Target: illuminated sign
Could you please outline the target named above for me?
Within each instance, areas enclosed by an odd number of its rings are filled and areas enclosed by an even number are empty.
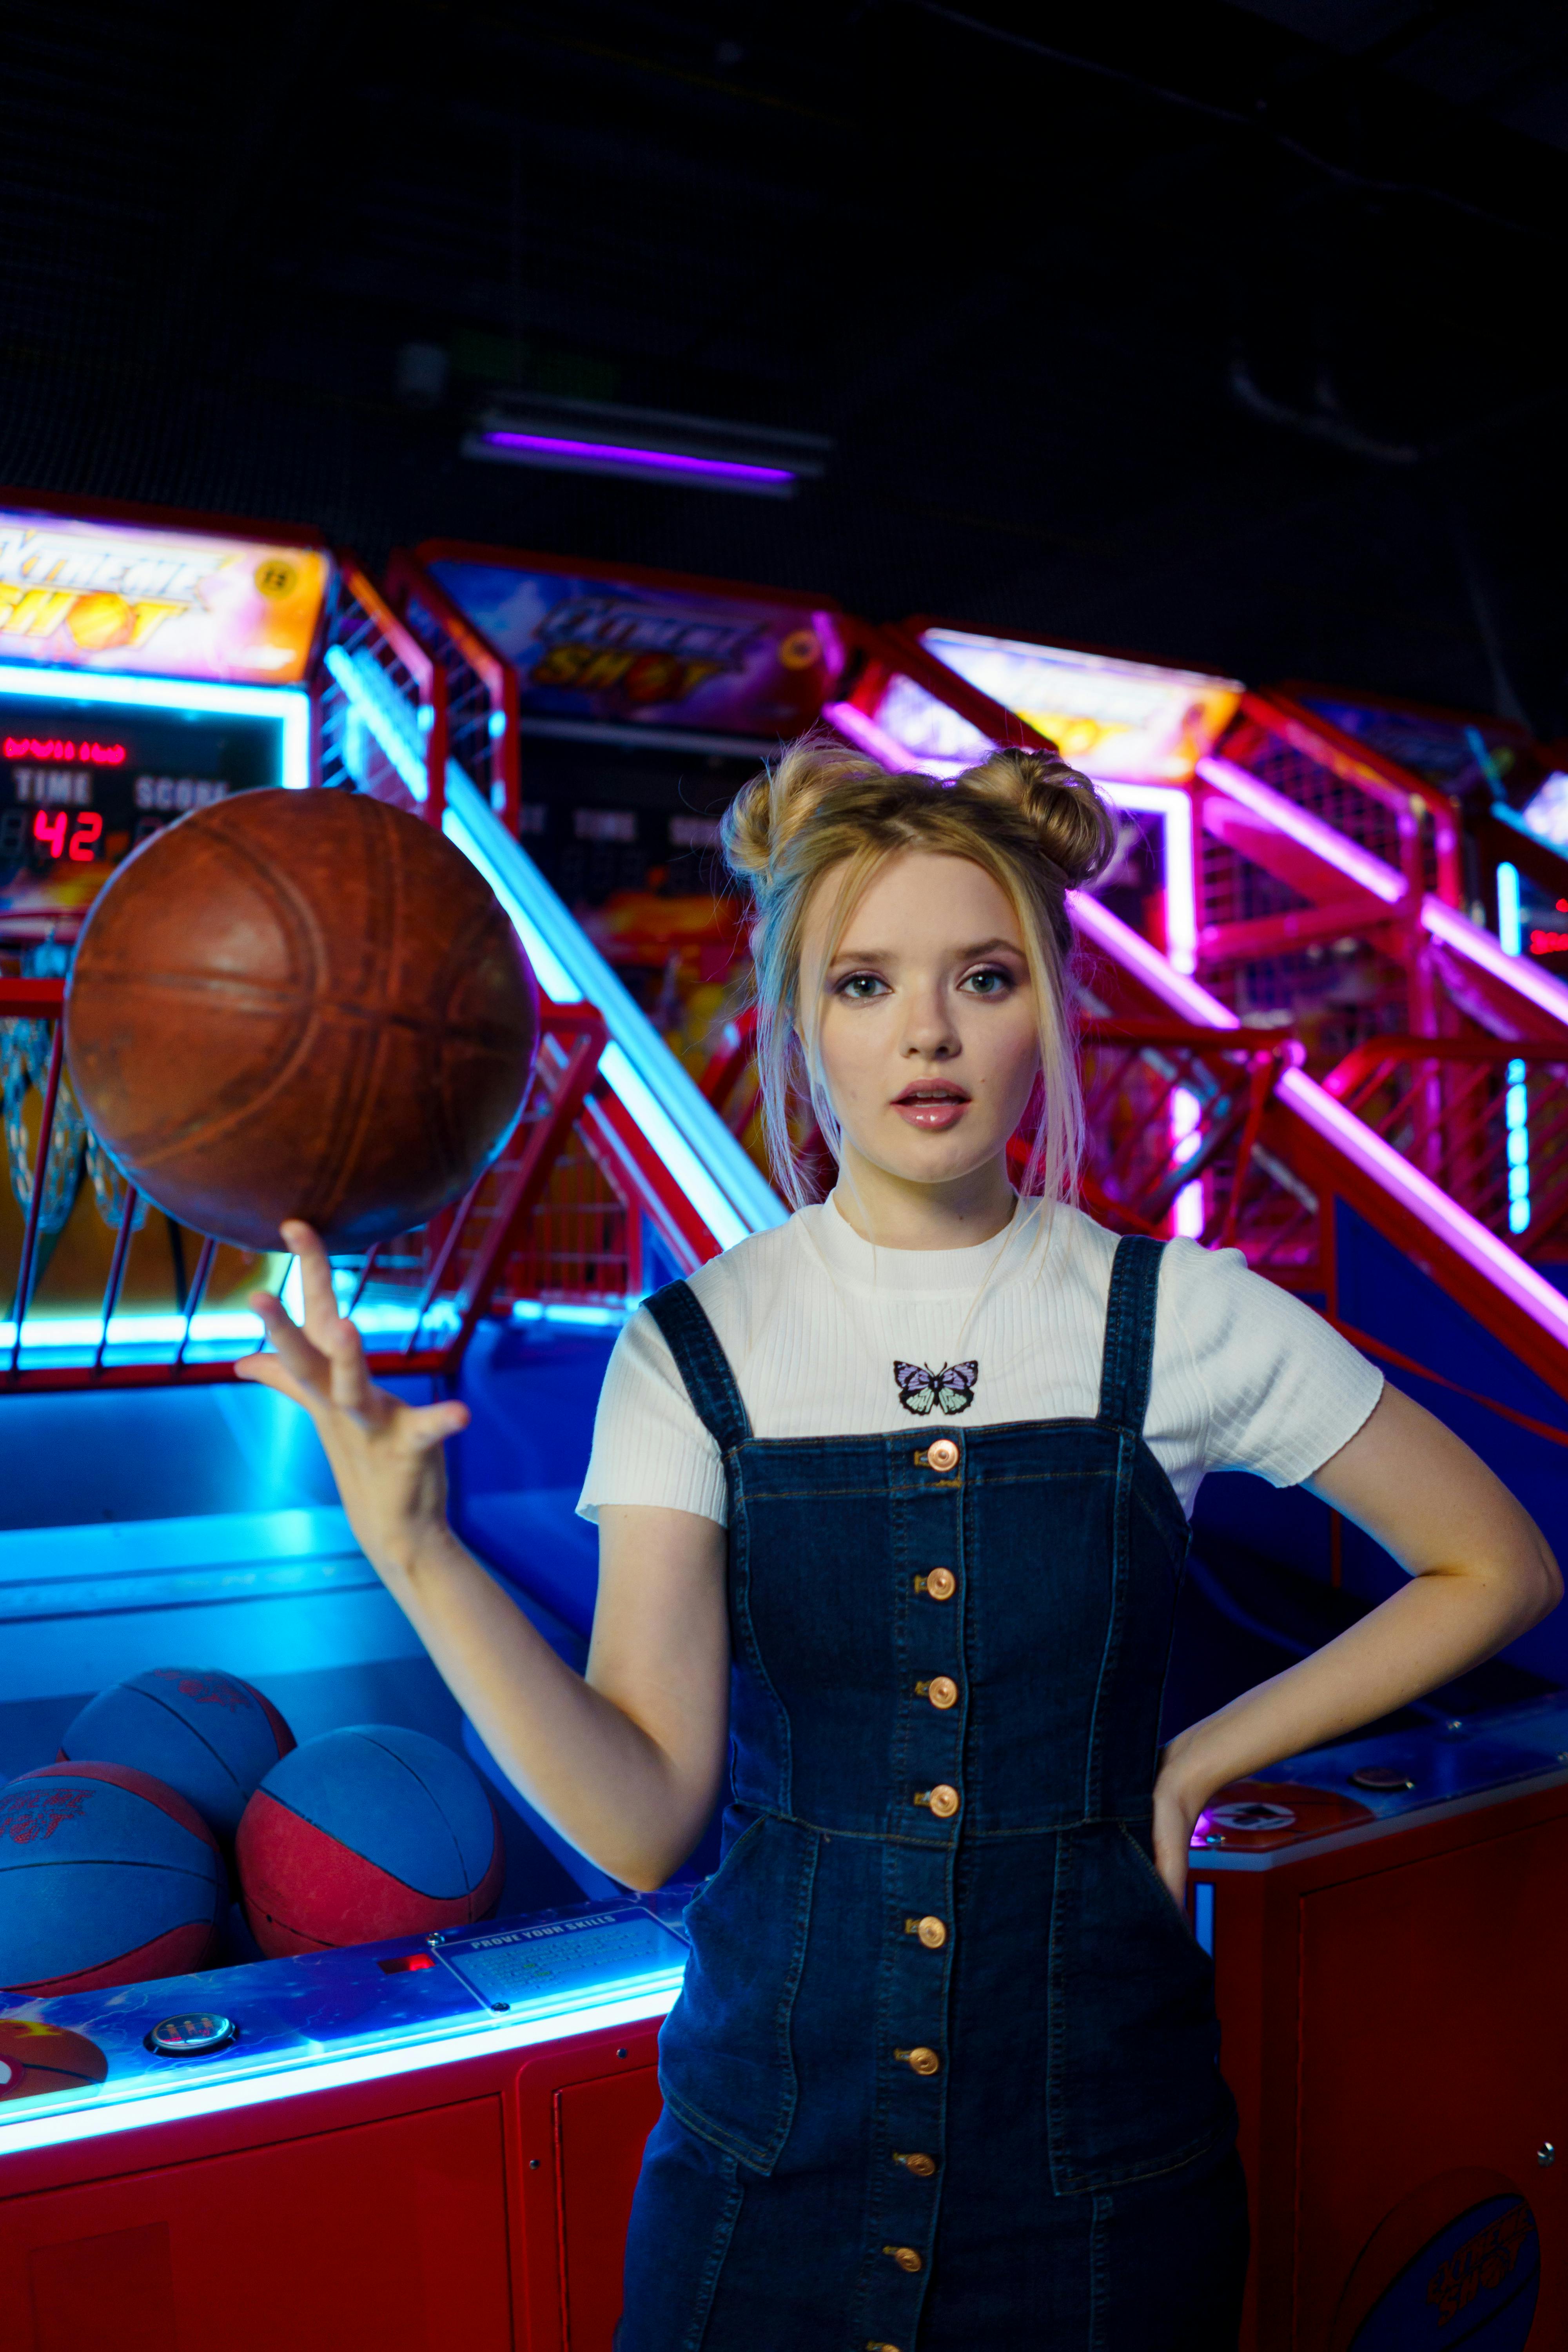
[[[787,738],[814,724],[843,664],[830,616],[795,604],[527,571],[501,563],[442,558],[430,570],[461,608],[518,670],[522,712],[591,721],[658,725],[770,739]]]
[[[0,659],[131,674],[283,684],[304,677],[330,574],[330,558],[321,551],[124,524],[0,511]]]
[[[950,668],[1054,742],[1068,761],[1097,775],[1135,782],[1184,782],[1192,775],[1196,760],[1211,749],[1237,709],[1242,688],[1237,681],[1098,655],[935,627],[923,631],[921,644]],[[964,761],[984,755],[979,733],[906,677],[893,680],[876,715],[879,724],[922,760]]]
[[[137,845],[187,812],[255,786],[304,782],[310,707],[302,690],[120,680],[0,666],[0,693],[8,723],[0,730],[0,940],[16,947],[58,935],[68,940],[108,877]],[[98,729],[88,732],[67,696],[91,695]]]

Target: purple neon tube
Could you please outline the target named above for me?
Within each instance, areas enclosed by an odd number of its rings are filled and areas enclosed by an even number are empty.
[[[635,466],[647,469],[759,484],[787,484],[795,478],[791,470],[695,456],[503,430],[489,430],[481,437],[495,447],[605,463]]]

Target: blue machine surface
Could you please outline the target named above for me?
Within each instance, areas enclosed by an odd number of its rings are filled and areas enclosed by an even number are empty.
[[[0,2021],[39,2021],[86,2037],[107,2059],[106,2080],[41,2099],[0,2101],[0,2160],[8,2152],[161,2120],[166,2113],[208,2113],[247,2103],[247,2097],[298,2095],[347,2081],[486,2051],[526,2047],[595,2025],[662,2016],[679,1990],[685,1947],[647,1907],[627,1904],[544,1910],[523,1920],[203,1972],[26,2004],[0,1996]]]

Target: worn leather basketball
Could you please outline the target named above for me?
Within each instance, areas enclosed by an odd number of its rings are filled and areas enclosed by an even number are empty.
[[[81,1108],[116,1164],[162,1210],[196,1230],[252,1249],[276,1248],[282,1219],[303,1217],[342,1249],[416,1227],[464,1192],[502,1146],[523,1101],[538,1036],[537,995],[512,926],[481,874],[435,826],[369,797],[335,790],[251,790],[190,814],[139,848],[98,897],[76,952],[66,1000],[66,1053]]]

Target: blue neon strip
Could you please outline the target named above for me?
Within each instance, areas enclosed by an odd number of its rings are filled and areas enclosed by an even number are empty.
[[[325,653],[325,667],[372,733],[414,799],[422,805],[427,795],[426,764],[422,746],[405,738],[406,709],[393,687],[374,659],[365,651],[352,654],[342,645],[331,645]]]
[[[1530,1147],[1528,1122],[1527,1065],[1521,1059],[1508,1064],[1505,1105],[1508,1160],[1509,1223],[1510,1234],[1527,1232],[1531,1219]],[[1510,956],[1520,956],[1523,948],[1520,873],[1515,865],[1506,861],[1499,863],[1496,872],[1500,944]],[[1479,741],[1474,730],[1468,730],[1474,745]]]
[[[288,788],[303,789],[310,783],[310,697],[303,688],[228,684],[73,670],[51,666],[0,663],[0,696],[91,705],[111,705],[226,716],[261,717],[280,728],[279,782]]]
[[[605,1076],[722,1245],[784,1223],[788,1212],[531,860],[455,762],[447,763],[446,830],[483,871],[516,921],[527,947],[536,940],[545,954],[535,969],[548,994],[563,980],[574,999],[593,1003],[603,1013],[612,1036],[602,1065]]]
[[[677,1969],[612,1979],[587,1997],[578,1993],[555,2007],[531,2003],[528,2014],[499,2028],[483,2021],[468,2031],[444,2028],[438,2035],[414,2042],[368,2042],[351,2056],[296,2063],[271,2054],[252,2073],[235,2072],[188,2079],[176,2090],[116,2089],[112,2082],[95,2090],[0,2105],[0,2183],[5,2156],[153,2125],[258,2106],[273,2101],[363,2082],[382,2082],[460,2059],[535,2046],[598,2029],[650,2021],[666,2016],[679,1990],[681,1971]]]

